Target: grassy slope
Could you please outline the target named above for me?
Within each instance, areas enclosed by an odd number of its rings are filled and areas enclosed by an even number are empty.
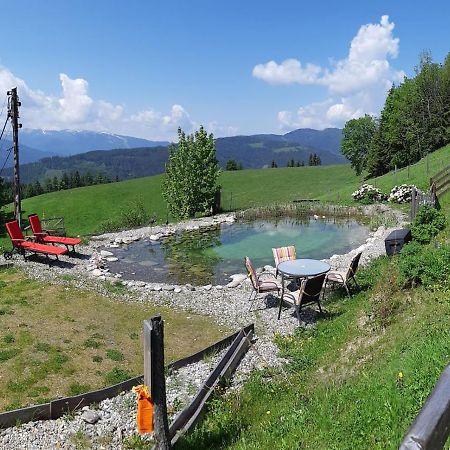
[[[351,192],[357,188],[360,183],[360,178],[356,176],[349,166],[334,166],[250,170],[222,173],[220,181],[222,188],[222,204],[225,210],[238,209],[290,201],[302,198],[317,198],[328,201],[341,202],[351,201]],[[154,176],[105,185],[92,186],[47,194],[24,200],[23,205],[24,215],[34,212],[47,217],[64,216],[67,230],[71,234],[87,234],[99,231],[102,222],[120,213],[129,203],[138,198],[142,199],[148,211],[157,216],[159,222],[165,222],[167,212],[160,188],[162,176]],[[406,169],[402,169],[397,174],[389,173],[373,181],[385,191],[389,191],[393,185],[405,182],[414,183],[423,188],[427,186],[428,179],[425,168],[425,160],[411,167],[409,181]],[[450,161],[450,145],[431,154],[429,158],[429,174],[435,173]]]
[[[327,314],[319,318],[316,329],[301,330],[293,337],[277,338],[282,354],[290,361],[281,373],[268,367],[262,374],[254,376],[240,394],[215,403],[203,424],[181,445],[181,449],[226,449],[253,450],[278,449],[282,450],[301,449],[321,450],[396,449],[450,358],[450,345],[448,323],[450,316],[450,293],[443,291],[431,292],[424,289],[400,290],[391,289],[396,275],[395,262],[384,257],[357,276],[363,290],[349,299],[336,297],[325,303]],[[389,310],[385,308],[383,315],[391,321],[383,329],[372,309],[382,297]]]

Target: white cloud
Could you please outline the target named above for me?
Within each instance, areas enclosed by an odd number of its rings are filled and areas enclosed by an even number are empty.
[[[30,88],[25,81],[17,77],[6,68],[0,66],[0,92],[5,92],[16,85],[22,105],[20,111],[22,124],[28,128],[38,128],[58,130],[65,129],[102,131],[129,135],[157,140],[176,140],[178,126],[188,133],[198,129],[199,125],[180,104],[174,104],[167,113],[160,112],[150,108],[136,113],[126,113],[123,105],[115,105],[103,100],[95,100],[88,94],[89,84],[85,79],[80,78],[72,79],[66,74],[62,73],[58,76],[61,84],[61,94],[57,96],[47,95],[41,91]],[[207,130],[214,132],[225,132],[226,128],[214,122],[214,130]]]
[[[272,60],[265,64],[259,64],[255,66],[252,73],[254,77],[261,79],[271,84],[291,84],[295,83],[304,84],[312,84],[316,83],[321,72],[321,68],[313,64],[307,64],[304,68],[301,63],[301,62],[295,59],[288,59],[279,64]]]
[[[357,34],[351,41],[348,56],[324,68],[311,64],[304,65],[296,59],[289,59],[279,64],[273,61],[255,66],[253,70],[254,76],[271,84],[299,84],[304,85],[313,84],[326,87],[329,96],[325,101],[317,102],[301,107],[294,113],[282,111],[278,114],[278,120],[281,128],[288,129],[306,126],[320,128],[331,126],[342,126],[348,119],[359,117],[365,114],[375,114],[379,113],[387,93],[393,82],[400,82],[405,75],[403,71],[397,71],[391,67],[389,60],[397,57],[399,48],[399,39],[393,36],[394,23],[389,21],[389,17],[384,14],[378,24],[368,24],[361,26]]]

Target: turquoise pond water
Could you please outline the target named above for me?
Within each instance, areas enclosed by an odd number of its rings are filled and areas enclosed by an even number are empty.
[[[117,249],[111,249],[120,260],[108,264],[112,273],[123,273],[123,278],[160,283],[202,285],[211,284],[226,284],[232,274],[246,272],[243,262],[244,256],[249,256],[257,268],[267,264],[274,265],[271,247],[280,247],[288,245],[295,245],[298,258],[310,258],[319,259],[328,258],[334,254],[344,253],[362,244],[368,236],[369,231],[367,227],[352,219],[345,220],[323,219],[316,220],[307,218],[299,219],[286,218],[275,220],[257,220],[250,222],[237,222],[233,224],[224,224],[213,229],[192,231],[173,235],[161,242],[139,241]]]
[[[307,218],[301,220],[289,218],[275,220],[257,220],[249,222],[237,222],[233,224],[223,224],[214,229],[190,231],[171,236],[162,242],[139,241],[124,247],[113,250],[119,261],[110,263],[111,273],[122,273],[124,278],[162,283],[202,285],[211,284],[226,284],[232,274],[246,272],[243,262],[244,256],[250,256],[256,268],[267,264],[274,265],[272,247],[295,245],[298,258],[324,259],[334,254],[344,253],[364,243],[369,231],[367,227],[352,219],[345,220],[323,219],[316,220]]]

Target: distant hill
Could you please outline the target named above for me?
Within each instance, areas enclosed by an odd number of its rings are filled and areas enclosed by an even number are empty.
[[[123,149],[93,151],[66,157],[57,156],[43,159],[37,162],[21,165],[21,179],[23,183],[28,183],[47,178],[51,178],[55,176],[60,177],[63,172],[70,172],[78,170],[81,173],[89,172],[93,174],[100,172],[109,176],[112,180],[117,177],[121,180],[159,174],[163,172],[168,155],[168,147],[156,147],[150,148]],[[7,174],[12,176],[12,171]]]
[[[281,167],[286,166],[289,161],[304,162],[307,166],[310,153],[317,153],[321,159],[323,165],[347,163],[347,161],[340,153],[341,129],[329,129],[320,131],[308,129],[300,129],[283,135],[265,134],[246,136],[235,136],[216,139],[217,158],[221,167],[225,167],[227,161],[233,159],[242,164],[245,169],[269,167],[273,160]],[[94,173],[101,172],[113,179],[117,177],[122,180],[163,173],[168,154],[167,146],[152,146],[147,145],[135,148],[122,147],[110,150],[98,149],[69,156],[55,156],[44,158],[34,163],[22,165],[21,178],[24,183],[29,183],[49,177],[60,176],[64,171],[68,172],[77,170],[81,173],[89,172]],[[64,132],[52,132],[53,137],[58,136],[62,140],[71,135]],[[49,148],[56,149],[56,137]],[[44,138],[38,133],[34,135],[40,137],[42,143]],[[23,144],[25,134],[20,136]],[[78,132],[81,137],[84,132]]]
[[[20,142],[19,147],[19,153],[20,157],[19,160],[20,164],[26,164],[32,162],[37,161],[43,158],[48,157],[54,156],[54,152],[40,150],[26,145],[22,142]],[[9,149],[11,149],[13,145],[12,141],[2,140],[0,150],[0,168],[2,167],[9,153]],[[12,167],[14,163],[12,151],[4,167]]]
[[[273,159],[280,166],[286,166],[287,162],[293,159],[295,162],[302,161],[307,165],[310,153],[315,153],[319,155],[323,165],[348,163],[348,162],[340,152],[340,145],[342,130],[338,129],[329,129],[320,131],[308,129],[299,129],[284,135],[266,134],[220,138],[216,139],[216,148],[219,161],[222,165],[229,159],[235,159],[243,164],[244,168],[259,168],[269,165]]]
[[[58,130],[22,129],[20,132],[20,143],[40,150],[49,153],[61,156],[67,156],[95,150],[127,149],[131,148],[165,146],[170,143],[167,141],[154,141],[133,137],[101,132],[88,131]]]

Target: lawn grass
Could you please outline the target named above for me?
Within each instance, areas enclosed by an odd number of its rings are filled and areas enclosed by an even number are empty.
[[[165,350],[167,362],[193,353],[220,339],[227,330],[221,330],[208,318],[185,312],[143,304],[114,301],[95,293],[74,288],[42,283],[28,279],[19,271],[12,269],[0,270],[0,319],[2,324],[0,334],[0,411],[40,402],[60,396],[72,395],[107,386],[143,373],[143,351],[142,336],[143,320],[161,312],[165,320]]]
[[[396,290],[389,287],[394,285],[396,273],[395,259],[381,258],[359,273],[358,279],[363,290],[349,299],[337,295],[325,304],[327,312],[314,329],[300,329],[293,337],[277,337],[281,355],[289,360],[283,371],[275,371],[269,367],[253,376],[240,393],[217,399],[213,404],[204,422],[180,444],[180,449],[238,449],[243,450],[272,449],[350,450],[361,449],[396,449],[450,358],[450,293],[441,291],[433,292],[420,288],[412,290]],[[378,301],[383,301],[392,308],[386,317],[378,317],[375,313]]]

